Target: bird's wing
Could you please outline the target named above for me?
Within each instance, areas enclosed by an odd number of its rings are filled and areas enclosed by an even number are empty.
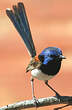
[[[17,6],[15,5],[13,5],[13,10],[12,10],[9,8],[6,9],[6,13],[7,15],[10,19],[17,30],[21,36],[24,41],[25,44],[32,58],[33,57],[37,54],[36,53],[35,47],[33,42],[31,33],[28,21],[26,14],[25,8],[23,3],[21,2],[19,2]]]

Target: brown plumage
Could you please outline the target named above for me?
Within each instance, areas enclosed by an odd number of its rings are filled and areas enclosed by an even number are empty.
[[[37,68],[41,68],[40,67],[42,63],[38,58],[37,56],[36,56],[32,58],[26,69],[26,72],[30,71]]]

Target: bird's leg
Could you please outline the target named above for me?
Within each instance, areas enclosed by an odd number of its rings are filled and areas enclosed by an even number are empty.
[[[34,79],[32,78],[31,77],[31,81],[32,93],[32,98],[36,97],[34,95],[34,82],[33,84]]]
[[[31,81],[32,93],[32,97],[34,101],[35,105],[36,108],[37,106],[38,102],[34,94],[34,82],[33,84],[34,79],[32,78],[31,77]]]
[[[60,98],[60,94],[48,84],[48,81],[45,81],[45,84],[56,94],[57,98]]]

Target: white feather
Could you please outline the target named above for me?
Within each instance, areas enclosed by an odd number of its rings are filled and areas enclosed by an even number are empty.
[[[9,8],[5,9],[10,11],[12,9]]]
[[[41,70],[37,69],[35,69],[31,71],[31,74],[33,78],[37,78],[39,80],[49,80],[54,76],[50,75],[47,75],[41,72]]]

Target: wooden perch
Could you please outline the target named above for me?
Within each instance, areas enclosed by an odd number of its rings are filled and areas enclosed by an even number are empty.
[[[38,99],[38,107],[47,106],[59,104],[67,104],[72,105],[72,96],[60,96],[60,98],[58,98],[54,96],[52,97],[42,98]],[[17,103],[7,105],[0,108],[0,110],[21,110],[22,109],[35,107],[34,102],[33,100],[24,100],[26,101],[15,102]]]

